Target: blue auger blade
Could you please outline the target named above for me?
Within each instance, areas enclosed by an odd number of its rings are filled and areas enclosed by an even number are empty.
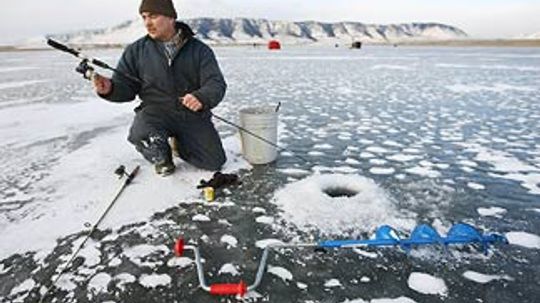
[[[483,238],[481,233],[477,229],[471,225],[464,223],[459,223],[452,226],[449,231],[446,238],[444,240],[445,244],[460,244],[458,243],[464,244],[476,242],[482,242]]]
[[[375,234],[375,240],[380,241],[384,241],[389,244],[398,244],[400,240],[396,230],[391,227],[387,225],[383,225],[379,227],[378,227]]]
[[[400,241],[400,245],[405,251],[409,251],[412,245],[419,245],[438,244],[442,244],[443,240],[437,231],[432,227],[428,225],[423,224],[416,227],[413,231],[408,239],[404,239]]]
[[[487,255],[489,246],[490,244],[503,243],[508,243],[508,240],[504,236],[495,234],[486,235],[482,235],[480,231],[471,225],[464,223],[458,223],[451,227],[449,231],[445,240],[444,239],[445,244],[465,244],[478,243],[482,245],[483,252]]]
[[[405,239],[401,241],[401,244],[421,245],[424,244],[435,244],[442,243],[442,238],[436,230],[432,227],[428,225],[423,224],[416,227],[411,234],[409,239]]]

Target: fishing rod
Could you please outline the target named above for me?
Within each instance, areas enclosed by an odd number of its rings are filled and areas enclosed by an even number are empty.
[[[187,250],[192,251],[195,258],[198,278],[201,289],[217,296],[238,296],[242,297],[247,293],[256,289],[261,282],[265,271],[267,260],[270,250],[275,250],[285,248],[293,249],[304,248],[312,248],[316,251],[324,251],[328,248],[347,248],[397,246],[408,252],[416,246],[435,245],[443,245],[445,246],[459,244],[463,245],[472,244],[479,244],[486,255],[490,245],[501,244],[508,244],[508,240],[503,235],[497,234],[484,234],[472,225],[464,223],[457,223],[450,228],[446,237],[442,237],[434,228],[428,225],[422,224],[414,228],[409,238],[400,238],[396,230],[388,225],[383,225],[378,227],[375,232],[375,237],[371,239],[337,240],[329,240],[311,243],[271,243],[265,246],[257,269],[255,278],[253,283],[249,285],[242,280],[238,283],[217,283],[208,285],[205,279],[203,264],[199,248],[194,245],[186,245],[184,238],[179,238],[174,245],[174,252],[177,257],[182,257]]]
[[[88,234],[83,241],[79,246],[74,252],[70,258],[64,265],[60,272],[52,282],[51,285],[44,294],[40,297],[39,303],[42,303],[48,295],[54,286],[59,280],[67,271],[68,268],[89,239],[109,212],[124,190],[133,180],[139,172],[140,166],[138,166],[134,169],[128,174],[125,170],[125,167],[122,165],[115,170],[115,174],[116,174],[121,178],[125,176],[126,178],[123,184],[118,191],[106,209],[91,229]]]
[[[102,68],[110,70],[119,74],[126,78],[131,80],[140,84],[145,84],[142,80],[127,73],[121,71],[110,66],[106,63],[101,60],[94,58],[86,56],[80,52],[56,41],[49,38],[47,40],[47,44],[52,47],[58,50],[69,53],[73,55],[78,58],[83,59],[76,71],[82,73],[86,79],[91,80],[93,75],[94,71],[88,64],[89,63]]]
[[[88,57],[76,50],[49,38],[47,41],[48,45],[58,50],[69,53],[82,60],[78,67],[77,66],[76,71],[82,74],[85,79],[91,80],[96,71],[88,64],[91,64],[115,72],[124,77],[137,83],[152,86],[157,90],[164,94],[169,95],[169,92],[166,91],[153,83],[121,71],[110,66],[106,63],[96,58]],[[307,159],[299,155],[295,152],[289,149],[282,147],[263,137],[253,132],[210,111],[208,111],[210,115],[221,121],[242,131],[274,147],[279,151],[287,151],[292,153],[296,157],[306,162],[310,162]],[[278,111],[281,104],[280,102],[276,108]]]

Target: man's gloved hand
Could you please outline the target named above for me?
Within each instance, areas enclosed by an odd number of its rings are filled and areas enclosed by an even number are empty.
[[[96,73],[94,73],[92,79],[92,83],[94,87],[95,92],[98,94],[103,95],[107,95],[111,92],[112,88],[112,84],[111,80]]]
[[[203,108],[203,104],[194,96],[190,94],[187,94],[179,99],[182,105],[195,112],[199,111]]]

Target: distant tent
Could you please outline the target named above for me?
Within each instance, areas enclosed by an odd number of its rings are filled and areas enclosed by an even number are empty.
[[[351,46],[352,49],[361,49],[362,45],[362,42],[358,41],[354,41]]]
[[[270,40],[268,43],[268,49],[271,50],[277,50],[281,49],[281,45],[279,41],[275,40]]]

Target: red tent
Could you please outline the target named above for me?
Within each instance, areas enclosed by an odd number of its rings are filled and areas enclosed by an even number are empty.
[[[277,50],[281,49],[281,45],[279,41],[275,40],[270,40],[268,43],[268,49],[271,50]]]

